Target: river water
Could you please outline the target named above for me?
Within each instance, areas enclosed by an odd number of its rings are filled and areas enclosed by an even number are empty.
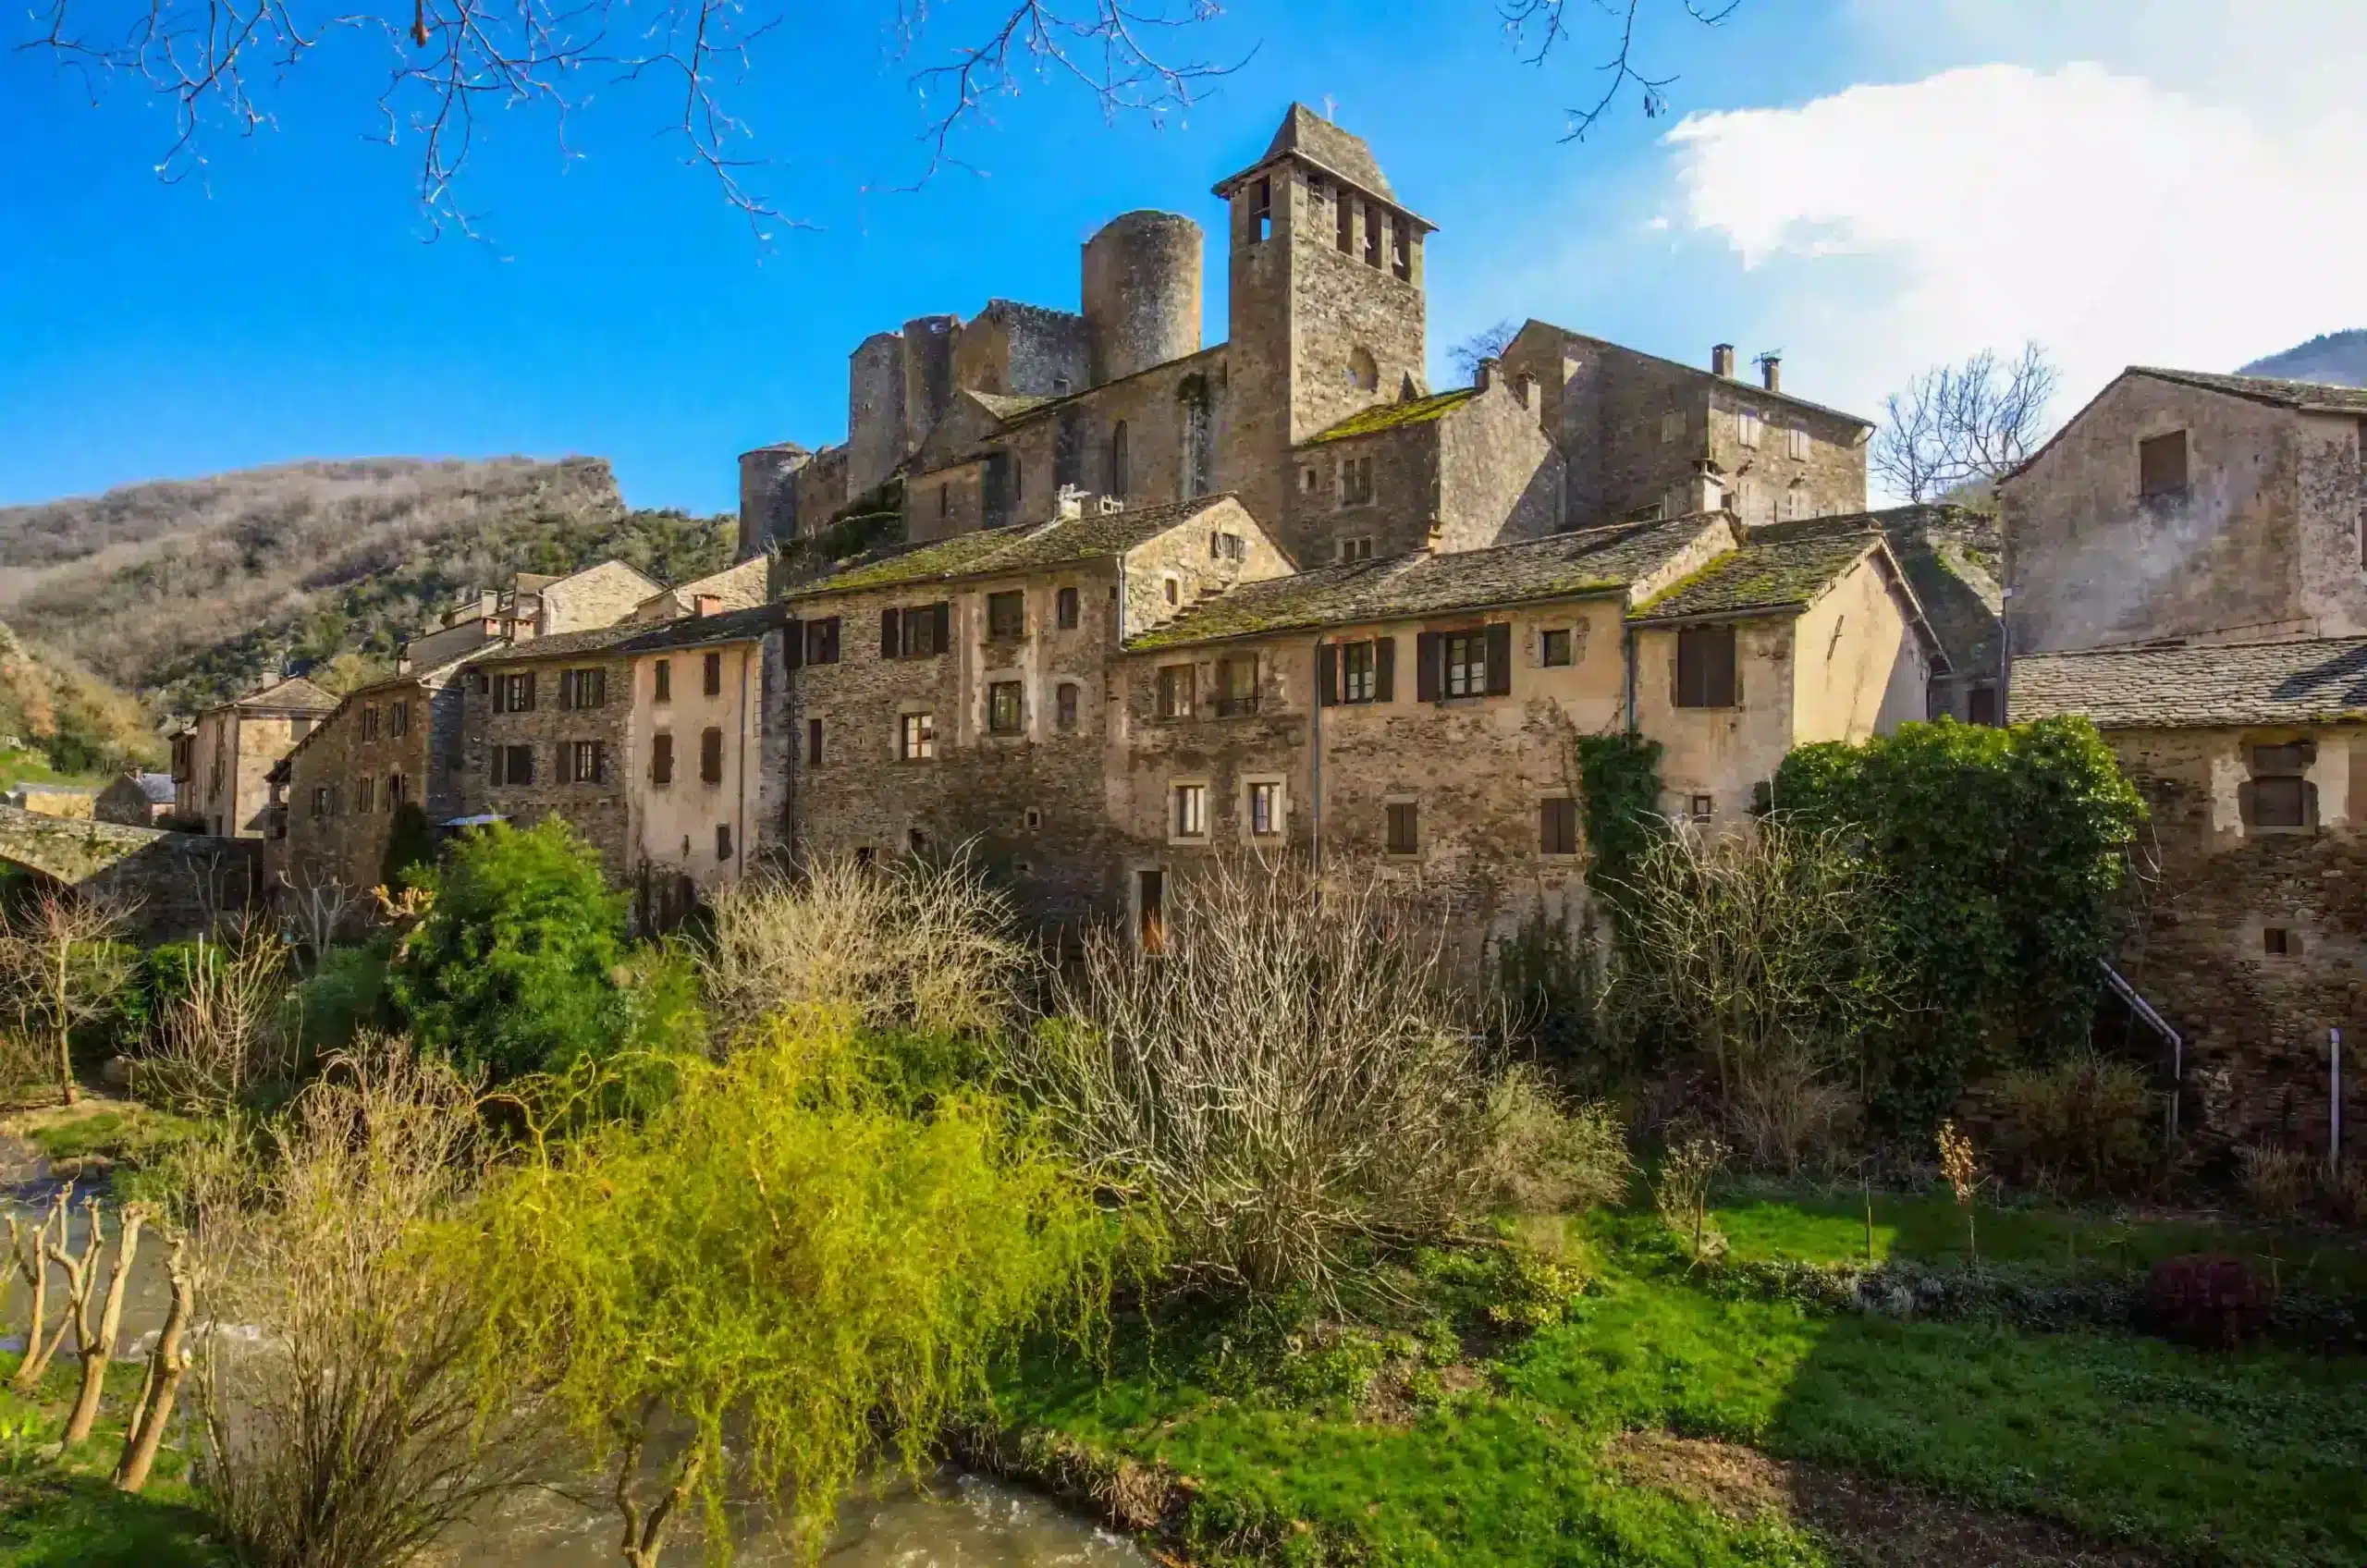
[[[918,1485],[898,1481],[871,1488],[848,1501],[824,1561],[834,1568],[1152,1568],[1152,1560],[1131,1542],[1027,1489],[948,1465]],[[472,1568],[578,1568],[619,1561],[619,1517],[604,1504],[576,1501],[553,1490],[517,1496],[432,1552],[430,1561]],[[127,1297],[120,1357],[146,1355],[165,1314],[164,1246],[153,1234],[144,1235]],[[0,1211],[37,1219],[52,1190],[22,1145],[0,1135]],[[749,1568],[783,1568],[796,1560],[782,1540],[746,1510],[736,1560]],[[696,1565],[704,1556],[697,1533],[685,1529],[663,1553],[666,1564]],[[6,1330],[20,1335],[24,1307],[20,1287],[3,1291]],[[604,1484],[589,1480],[567,1490],[604,1498]],[[57,1321],[57,1278],[53,1272],[51,1325]],[[19,1349],[18,1339],[0,1339],[0,1347]],[[71,1239],[79,1246],[83,1230],[78,1219]]]

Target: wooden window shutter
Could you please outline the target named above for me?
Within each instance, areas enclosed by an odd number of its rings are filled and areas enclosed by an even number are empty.
[[[507,747],[497,746],[492,748],[489,759],[489,783],[498,786],[506,783],[505,766],[507,758]]]
[[[1382,635],[1375,641],[1375,661],[1374,701],[1386,704],[1393,701],[1393,671],[1395,642],[1394,635]]]
[[[888,607],[881,610],[881,658],[891,659],[899,655],[899,626],[900,613],[897,608]]]
[[[536,683],[535,673],[530,670],[524,673],[521,681],[521,700],[516,706],[515,711],[531,712],[535,708],[535,691]]]
[[[1486,629],[1486,694],[1493,696],[1510,695],[1511,690],[1511,627],[1507,621],[1489,625]]]
[[[701,739],[701,777],[703,781],[709,783],[721,783],[723,772],[723,734],[721,729],[709,727],[703,731]]]
[[[1338,700],[1338,650],[1335,644],[1324,643],[1318,647],[1316,681],[1318,706],[1335,705]]]
[[[784,632],[784,649],[786,668],[792,669],[801,668],[803,662],[804,645],[804,623],[792,619],[786,623]]]
[[[940,601],[930,606],[934,628],[933,633],[934,652],[940,654],[950,651],[950,602]]]
[[[1435,632],[1421,632],[1417,635],[1417,693],[1418,702],[1430,703],[1439,701],[1441,636]]]
[[[558,706],[562,711],[570,710],[581,705],[580,699],[581,672],[573,670],[563,670],[560,675],[558,692]]]
[[[651,768],[651,779],[654,784],[663,786],[670,783],[672,769],[672,737],[670,732],[660,731],[654,736]]]

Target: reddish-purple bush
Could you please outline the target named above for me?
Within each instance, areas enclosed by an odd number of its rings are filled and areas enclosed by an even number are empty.
[[[2273,1302],[2272,1288],[2241,1259],[2223,1254],[2184,1256],[2161,1261],[2152,1271],[2148,1294],[2153,1321],[2158,1330],[2176,1340],[2213,1348],[2232,1349],[2263,1331]]]

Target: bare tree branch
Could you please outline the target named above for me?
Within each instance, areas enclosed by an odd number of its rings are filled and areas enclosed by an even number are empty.
[[[2040,345],[2030,341],[2011,362],[1986,349],[1961,363],[1930,368],[1885,400],[1884,420],[1870,448],[1869,464],[1895,492],[1918,504],[1968,488],[1986,489],[2028,459],[2044,433],[2046,410],[2060,377]]]
[[[1639,91],[1646,118],[1656,118],[1669,109],[1666,89],[1679,80],[1677,74],[1653,77],[1637,64],[1637,27],[1646,0],[1588,0],[1594,8],[1618,26],[1615,50],[1596,67],[1597,75],[1608,77],[1607,85],[1590,107],[1568,109],[1569,123],[1562,141],[1582,141],[1610,110],[1624,90],[1632,85]],[[1531,65],[1543,66],[1556,45],[1571,36],[1567,16],[1571,0],[1502,0],[1500,10],[1505,31]],[[1676,0],[1687,16],[1706,28],[1721,25],[1741,6],[1743,0],[1727,0],[1723,4],[1703,4],[1697,0]]]
[[[1467,382],[1476,380],[1479,364],[1485,360],[1499,359],[1520,331],[1519,325],[1508,319],[1502,319],[1478,330],[1451,348],[1447,352],[1460,377]]]

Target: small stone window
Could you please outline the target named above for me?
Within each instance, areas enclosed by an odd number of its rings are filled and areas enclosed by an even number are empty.
[[[1180,602],[1180,582],[1174,576],[1168,576],[1163,579],[1162,586],[1165,602],[1169,606],[1177,606]]]
[[[493,747],[489,760],[490,782],[494,785],[532,785],[534,781],[534,753],[532,745],[516,744]]]
[[[830,665],[840,662],[840,617],[833,616],[807,622],[804,626],[804,663],[808,665]]]
[[[1385,852],[1395,855],[1413,855],[1419,851],[1418,810],[1417,802],[1410,801],[1389,802],[1385,807]]]
[[[935,753],[933,715],[925,712],[901,715],[899,742],[900,760],[910,761],[931,760]]]
[[[375,741],[379,732],[379,710],[376,704],[365,704],[361,711],[361,739],[365,741]]]
[[[1200,783],[1184,783],[1171,786],[1170,825],[1171,837],[1178,839],[1202,839],[1208,835],[1207,808],[1207,785]]]
[[[1737,432],[1739,444],[1745,447],[1755,448],[1760,447],[1761,440],[1761,419],[1756,411],[1745,410],[1737,414]]]
[[[1705,824],[1711,821],[1713,814],[1713,797],[1708,794],[1693,794],[1688,796],[1685,815],[1690,821],[1697,824]]]
[[[1380,210],[1377,204],[1368,202],[1364,204],[1364,246],[1363,260],[1369,267],[1380,268],[1382,258],[1382,226]]]
[[[1352,348],[1346,362],[1345,374],[1347,384],[1357,391],[1371,391],[1378,388],[1380,374],[1377,361],[1369,350],[1362,347]]]
[[[1076,682],[1061,682],[1056,689],[1056,728],[1062,733],[1073,732],[1077,727],[1080,688]]]
[[[366,814],[374,810],[374,779],[367,775],[358,779],[355,788],[356,809],[358,813]]]
[[[606,749],[602,741],[594,739],[560,742],[558,750],[559,783],[607,783]]]
[[[1804,428],[1794,427],[1786,430],[1787,455],[1794,460],[1805,461],[1810,457],[1810,435]]]
[[[1250,219],[1252,243],[1261,243],[1270,239],[1272,234],[1271,185],[1269,178],[1259,178],[1252,188]]]
[[[670,702],[670,658],[658,658],[654,662],[653,670],[654,701],[659,703]]]
[[[1545,629],[1539,632],[1539,665],[1545,668],[1564,668],[1573,664],[1573,633],[1569,628]]]
[[[2304,776],[2315,759],[2315,744],[2306,741],[2281,744],[2252,746],[2250,753],[2250,778],[2238,787],[2238,805],[2243,823],[2250,828],[2307,829],[2317,825],[2316,789]]]
[[[1318,490],[1319,484],[1319,474],[1316,468],[1311,466],[1301,469],[1302,495],[1313,495]],[[2367,545],[2363,545],[2362,549],[2367,551]]]
[[[2263,947],[2264,955],[2281,957],[2300,955],[2301,947],[2299,937],[2286,927],[2265,926],[2263,931]]]
[[[1080,599],[1078,591],[1074,586],[1061,587],[1056,593],[1056,625],[1061,630],[1075,630],[1079,624]]]
[[[1343,565],[1370,560],[1373,551],[1373,540],[1369,535],[1343,538],[1337,542],[1338,559]]]
[[[561,671],[559,700],[563,710],[588,709],[605,705],[605,669],[595,668]]]
[[[312,816],[317,818],[328,816],[331,813],[331,792],[327,786],[315,786],[312,798]]]
[[[717,824],[716,827],[716,854],[718,862],[729,862],[733,857],[733,843],[731,827],[728,824]]]
[[[806,765],[811,767],[821,767],[824,764],[824,723],[820,717],[812,717],[807,724]]]
[[[1195,704],[1195,667],[1188,664],[1163,666],[1157,672],[1157,715],[1164,720],[1191,717]]]
[[[2141,501],[2157,502],[2182,499],[2189,490],[2188,432],[2179,430],[2139,441],[2139,493]]]
[[[1548,856],[1573,856],[1577,852],[1578,834],[1577,802],[1571,797],[1552,797],[1539,802],[1539,852]]]
[[[388,735],[399,738],[406,735],[409,728],[410,704],[406,701],[390,704],[387,712]]]
[[[939,520],[946,520],[950,514],[950,485],[942,484],[936,489],[937,514]]]
[[[1372,457],[1365,456],[1344,460],[1341,466],[1341,493],[1340,505],[1344,508],[1371,504],[1374,498]]]
[[[1275,837],[1281,835],[1283,818],[1282,781],[1269,779],[1249,781],[1245,791],[1248,829],[1253,838]]]
[[[1014,590],[989,594],[987,598],[987,634],[990,639],[1018,639],[1024,633],[1024,591]]]
[[[1012,736],[1021,734],[1024,725],[1024,687],[1020,681],[994,681],[988,688],[988,729],[991,734]]]
[[[1257,661],[1255,655],[1241,655],[1222,660],[1218,667],[1217,713],[1219,717],[1238,717],[1253,715],[1257,711],[1259,700]]]

